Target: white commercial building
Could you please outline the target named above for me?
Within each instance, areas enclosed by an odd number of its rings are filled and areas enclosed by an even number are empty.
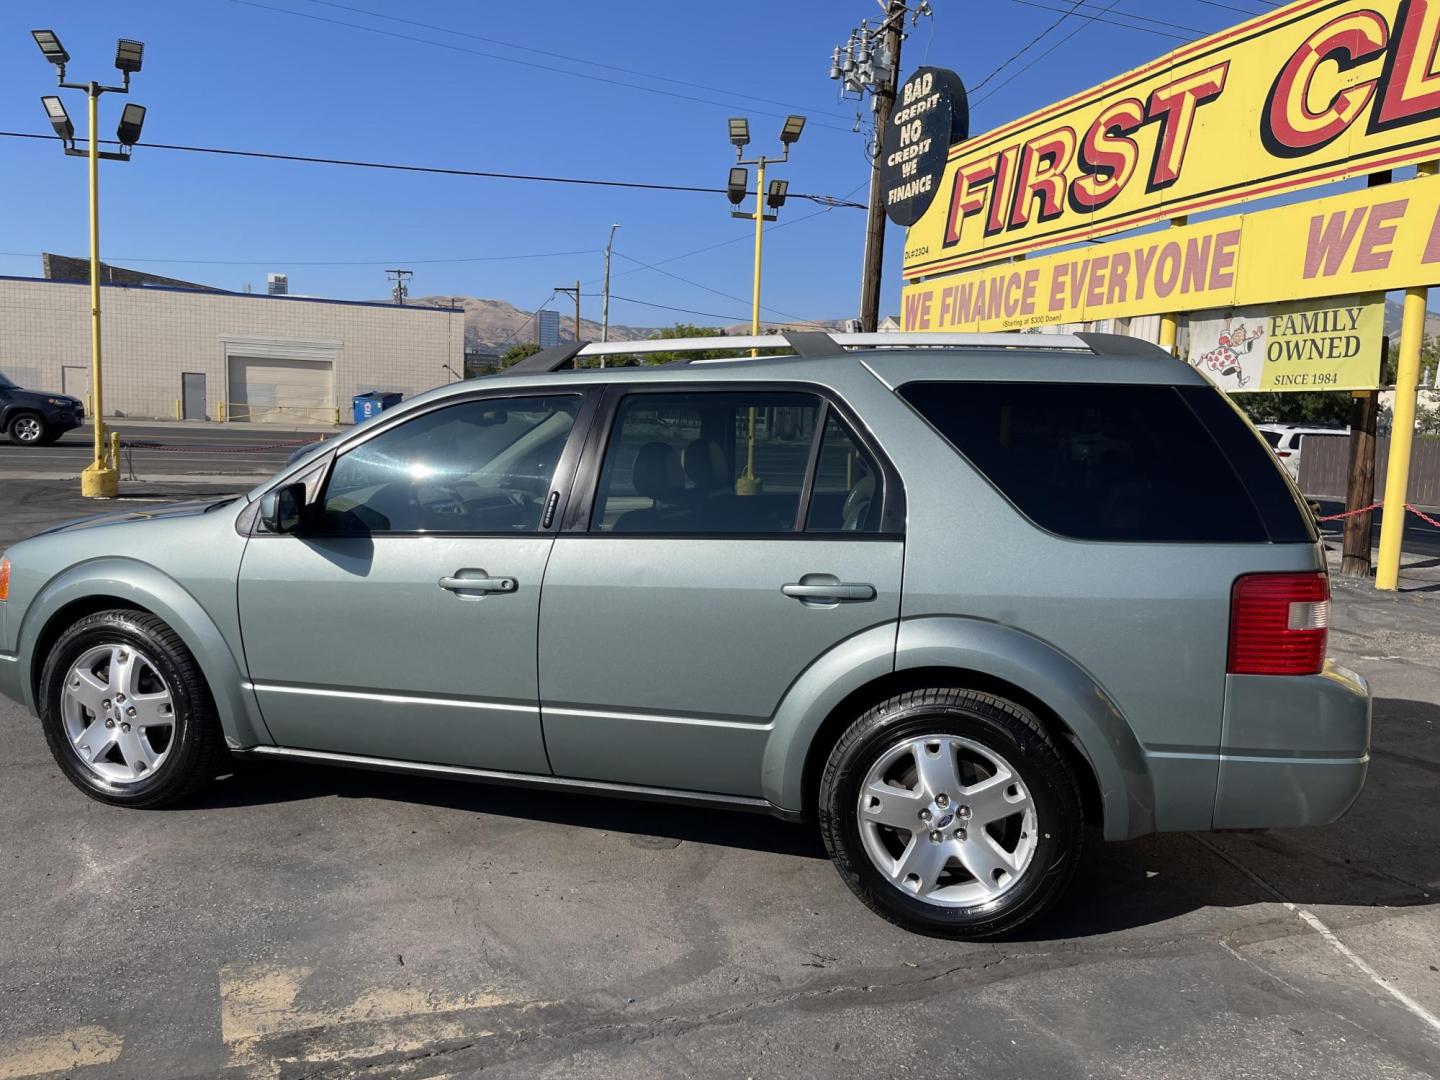
[[[464,362],[464,318],[462,310],[154,286],[113,284],[101,286],[105,415],[155,418],[226,419],[233,422],[328,423],[351,421],[351,397],[371,390],[400,392],[407,397],[461,376]],[[88,401],[91,351],[89,285],[83,282],[0,276],[0,372],[21,386],[63,392]]]

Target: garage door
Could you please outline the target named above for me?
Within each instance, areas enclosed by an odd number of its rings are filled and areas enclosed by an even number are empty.
[[[233,421],[272,423],[334,423],[333,363],[326,361],[231,356],[229,360],[229,419]]]

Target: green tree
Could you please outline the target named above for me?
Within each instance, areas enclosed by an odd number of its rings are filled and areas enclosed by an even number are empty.
[[[520,361],[541,351],[539,345],[532,341],[526,341],[512,346],[502,354],[500,361],[502,368],[509,368]]]

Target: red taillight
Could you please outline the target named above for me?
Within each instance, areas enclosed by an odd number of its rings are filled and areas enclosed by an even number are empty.
[[[1231,674],[1279,675],[1307,675],[1323,670],[1328,632],[1330,589],[1326,573],[1268,573],[1248,575],[1237,579],[1232,590],[1231,625],[1227,671]]]
[[[1277,450],[1276,453],[1277,457],[1282,458],[1286,458],[1290,457],[1292,452],[1288,450]]]

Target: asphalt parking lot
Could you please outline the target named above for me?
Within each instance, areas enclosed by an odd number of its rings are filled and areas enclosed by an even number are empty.
[[[1371,778],[1354,811],[1332,828],[1285,832],[1162,836],[1097,848],[1061,910],[1016,941],[973,946],[913,937],[872,916],[843,888],[811,831],[765,818],[290,765],[243,765],[197,801],[174,811],[120,811],[85,799],[53,766],[35,720],[0,703],[0,1080],[32,1075],[148,1077],[835,1077],[1426,1077],[1440,1074],[1440,595],[1432,560],[1420,554],[1396,596],[1338,581],[1331,652],[1370,678],[1377,698]],[[0,455],[0,548],[51,523],[94,511],[69,482],[27,477],[8,447]],[[124,485],[127,506],[247,488],[253,480],[200,468],[174,479]]]

